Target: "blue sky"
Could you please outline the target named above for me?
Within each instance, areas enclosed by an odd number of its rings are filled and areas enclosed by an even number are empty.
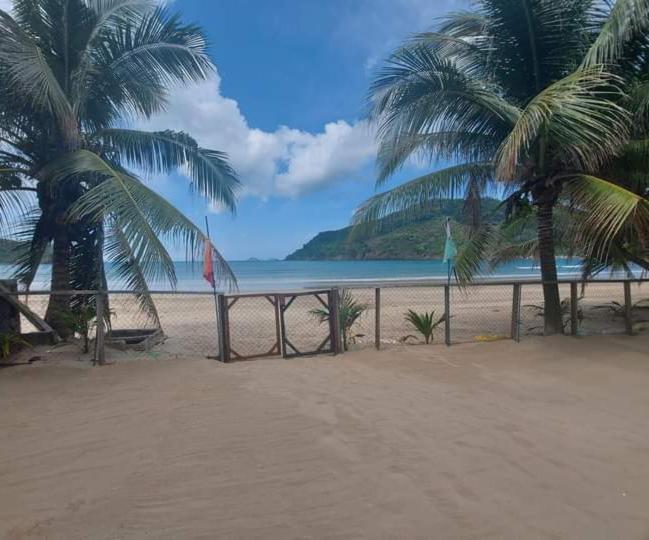
[[[183,129],[196,137],[201,145],[228,152],[243,184],[236,216],[210,207],[202,199],[188,194],[187,181],[180,173],[166,178],[150,178],[152,185],[201,226],[207,213],[215,242],[227,259],[284,257],[318,232],[346,226],[356,206],[375,192],[374,140],[364,119],[364,98],[375,66],[390,50],[411,33],[429,28],[439,14],[462,7],[462,0],[211,0],[175,0],[169,8],[180,12],[185,20],[200,23],[206,31],[218,72],[212,79],[194,87],[173,89],[167,112],[142,125],[152,129]],[[412,167],[396,176],[388,186],[426,171]]]

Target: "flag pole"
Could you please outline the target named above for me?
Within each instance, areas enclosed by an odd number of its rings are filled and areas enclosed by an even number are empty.
[[[220,322],[218,300],[218,295],[216,287],[216,282],[214,278],[211,281],[211,283],[214,301],[215,317],[217,328],[217,335],[221,336],[220,335],[219,328]],[[208,241],[211,243],[211,239],[208,219],[206,214],[205,219],[206,233]],[[218,359],[222,360],[220,352]],[[212,257],[213,257],[212,251],[210,252]],[[219,352],[221,346],[219,343]]]

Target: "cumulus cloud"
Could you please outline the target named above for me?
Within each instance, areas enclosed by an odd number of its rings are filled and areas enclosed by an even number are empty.
[[[280,127],[274,131],[266,131],[251,127],[239,107],[236,101],[221,94],[219,75],[214,75],[208,80],[196,85],[174,89],[171,94],[167,111],[144,123],[140,127],[153,130],[166,129],[183,130],[195,137],[201,146],[227,152],[243,183],[243,195],[252,195],[266,198],[271,195],[296,196],[312,191],[344,177],[352,175],[371,160],[375,153],[374,138],[365,121],[352,123],[342,120],[327,123],[320,132],[313,133],[285,126]]]

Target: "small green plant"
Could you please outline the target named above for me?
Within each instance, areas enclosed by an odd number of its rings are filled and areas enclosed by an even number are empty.
[[[570,298],[565,298],[561,300],[561,309],[563,324],[564,333],[572,321],[571,310],[571,303]],[[534,312],[535,316],[543,318],[545,314],[545,310],[543,305],[528,304],[522,307],[530,309]],[[583,309],[578,307],[577,312],[577,324],[580,325],[584,318]],[[534,326],[528,328],[526,332],[530,333],[543,328],[543,326]],[[582,296],[578,298],[578,302],[584,298]]]
[[[343,347],[346,352],[350,343],[354,343],[358,337],[362,337],[364,334],[352,334],[352,328],[361,316],[367,309],[367,305],[359,302],[355,299],[349,290],[343,289],[340,297],[339,314],[339,327],[342,335]],[[320,323],[328,322],[330,316],[329,308],[322,308],[315,309],[310,312]]]
[[[604,310],[609,310],[614,316],[623,317],[625,316],[626,309],[624,304],[616,301],[612,301],[605,304],[595,306],[591,309]],[[631,306],[632,313],[637,312],[641,310],[649,310],[649,299],[642,299]]]
[[[88,353],[90,348],[90,335],[92,330],[96,325],[96,308],[94,304],[87,304],[76,306],[71,310],[63,315],[66,324],[70,329],[74,336],[79,336],[82,343],[82,349],[84,353]],[[110,311],[107,317],[112,317],[114,312]]]
[[[418,332],[423,336],[426,344],[429,344],[433,339],[434,330],[445,321],[445,315],[442,315],[439,319],[435,319],[435,311],[430,312],[418,313],[410,309],[405,313],[405,318],[412,326]]]
[[[8,333],[0,333],[0,358],[5,359],[9,357],[9,356],[15,349],[25,347],[31,347],[31,344],[26,341],[16,334]]]

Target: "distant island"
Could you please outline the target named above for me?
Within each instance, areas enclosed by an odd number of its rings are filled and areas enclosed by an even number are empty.
[[[286,260],[420,260],[441,258],[443,254],[445,236],[444,225],[446,218],[450,217],[455,225],[453,232],[455,240],[460,244],[468,232],[463,211],[464,202],[460,200],[445,200],[437,202],[430,211],[425,213],[414,223],[405,223],[404,219],[398,216],[383,220],[376,233],[350,238],[351,227],[319,233],[301,248],[287,256]],[[499,207],[500,201],[486,198],[483,202],[483,219],[495,223],[501,222],[504,218],[504,213]]]

